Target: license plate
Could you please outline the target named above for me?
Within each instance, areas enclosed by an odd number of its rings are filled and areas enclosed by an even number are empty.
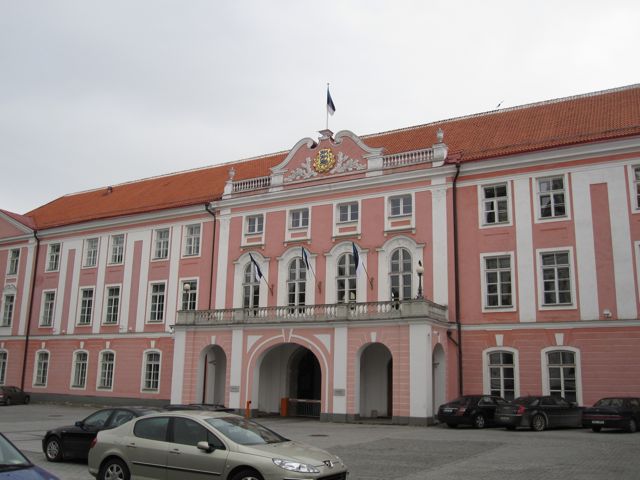
[[[500,419],[502,421],[509,421],[510,419],[510,418],[505,416],[501,416]]]
[[[447,413],[451,413],[455,411],[455,409],[452,409],[448,408],[443,410],[445,411],[443,412]]]
[[[592,420],[592,424],[603,424],[606,423],[602,420]]]

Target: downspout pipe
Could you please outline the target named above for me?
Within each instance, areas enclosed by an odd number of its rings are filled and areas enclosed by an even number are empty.
[[[40,244],[40,240],[37,234],[37,229],[32,232],[36,242],[34,265],[32,269],[32,276],[29,297],[29,307],[26,316],[26,322],[27,320],[23,359],[21,380],[20,387],[23,391],[25,386],[26,368],[30,337],[31,323],[31,314],[33,310],[33,304],[35,296],[35,291],[36,278],[38,270],[38,264]]]
[[[457,193],[457,183],[460,172],[460,160],[456,158],[456,172],[454,177],[452,186],[453,220],[454,252],[454,291],[455,319],[457,331],[457,346],[458,368],[458,379],[459,395],[463,395],[463,362],[462,335],[460,316],[460,299],[459,276],[459,267],[458,254],[459,250],[458,243],[458,230]]]
[[[214,259],[215,251],[216,233],[216,229],[217,223],[215,211],[210,208],[209,203],[205,204],[205,209],[213,218],[213,234],[211,254],[210,273],[210,282],[209,296],[208,309],[211,310],[212,308],[213,286],[213,277]]]

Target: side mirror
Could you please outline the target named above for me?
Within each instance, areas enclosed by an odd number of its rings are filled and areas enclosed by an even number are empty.
[[[197,444],[197,448],[204,451],[208,453],[210,453],[216,449],[212,446],[206,441],[199,441]]]

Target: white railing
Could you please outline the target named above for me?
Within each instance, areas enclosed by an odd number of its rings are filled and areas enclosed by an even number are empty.
[[[236,193],[245,191],[261,189],[265,188],[269,188],[271,184],[271,176],[264,176],[245,180],[237,181],[233,181],[233,193]]]
[[[383,157],[383,168],[393,168],[420,163],[433,162],[434,158],[434,153],[432,148],[420,150],[405,152],[391,155],[387,155]]]

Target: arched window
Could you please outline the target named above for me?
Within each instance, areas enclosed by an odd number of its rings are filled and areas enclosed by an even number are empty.
[[[412,260],[410,252],[404,248],[398,248],[391,253],[390,276],[391,300],[406,300],[412,298]]]
[[[354,258],[352,253],[344,253],[339,257],[337,265],[337,289],[337,302],[340,303],[354,302],[357,300],[356,281],[356,268]]]
[[[494,351],[487,354],[488,356],[489,379],[490,385],[490,394],[500,396],[509,402],[515,398],[515,374],[514,353],[506,351]]]
[[[563,350],[555,350],[546,352],[547,362],[549,395],[556,396],[561,396],[570,402],[577,402],[577,376],[576,374],[577,370],[576,355],[573,351]]]
[[[259,307],[259,281],[254,267],[250,261],[244,269],[243,284],[243,307],[246,309],[255,309]]]
[[[81,351],[74,354],[73,368],[73,372],[72,388],[85,388],[86,384],[87,373],[88,359],[88,352]]]
[[[306,267],[302,258],[300,257],[294,259],[289,263],[287,284],[288,298],[288,306],[304,306],[306,303]]]

